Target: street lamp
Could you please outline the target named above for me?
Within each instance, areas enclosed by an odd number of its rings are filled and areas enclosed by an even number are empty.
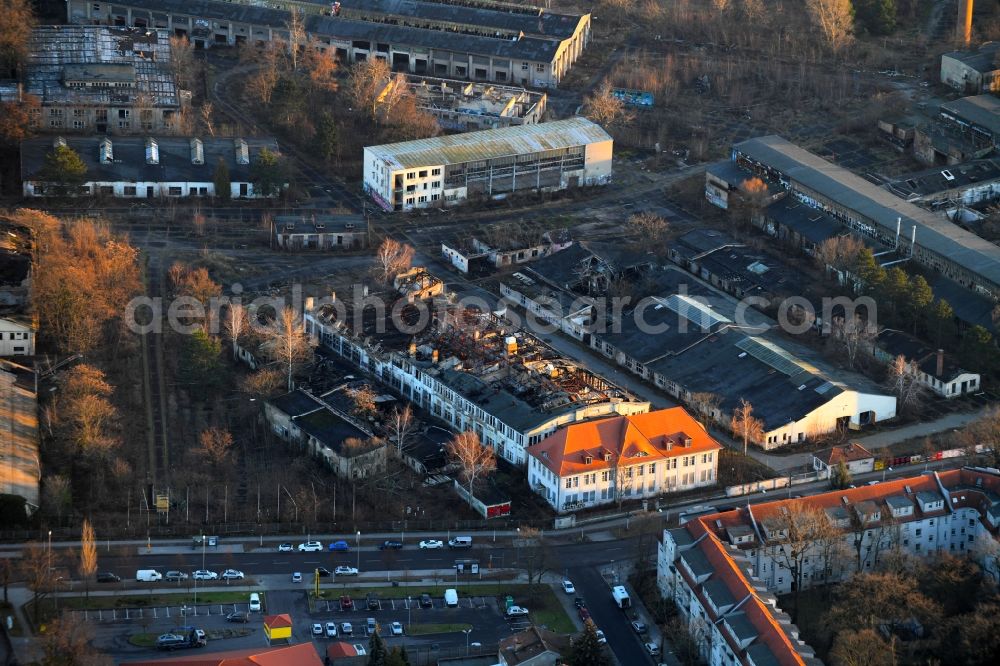
[[[407,604],[408,618],[407,627],[411,626],[412,622],[412,610],[411,612],[412,604],[412,597],[408,595],[407,600]]]
[[[520,527],[516,527],[516,533],[517,533],[515,546],[516,548],[516,557],[515,566],[519,565],[519,559],[520,537]]]
[[[360,572],[360,539],[361,533],[359,529],[356,534],[356,541],[357,563],[356,567]]]
[[[472,630],[471,628],[467,629],[463,629],[462,632],[465,634],[466,638],[466,656],[470,655],[469,654],[469,637]]]
[[[887,467],[883,469],[883,474],[882,481],[884,482],[886,478],[886,475],[887,471],[892,471],[892,467]]]

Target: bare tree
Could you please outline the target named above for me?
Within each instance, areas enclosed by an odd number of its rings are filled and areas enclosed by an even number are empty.
[[[231,457],[234,440],[229,431],[221,428],[212,427],[202,431],[199,437],[199,447],[198,452],[210,465],[213,469],[217,470],[227,463]]]
[[[97,567],[97,550],[94,531],[90,521],[85,519],[82,526],[80,559],[79,570],[81,576],[85,582],[85,596],[89,600],[89,586],[91,581],[91,577],[96,573]]]
[[[354,64],[351,68],[348,79],[347,92],[354,106],[365,110],[371,120],[377,120],[377,110],[380,94],[391,79],[391,69],[386,61],[374,58]]]
[[[631,495],[632,489],[635,481],[633,468],[626,463],[619,453],[615,458],[614,465],[611,471],[614,485],[612,489],[615,502],[618,508],[621,508],[625,497]]]
[[[872,352],[874,344],[879,334],[878,328],[868,320],[855,316],[848,319],[838,318],[831,323],[831,339],[835,345],[843,354],[850,368],[855,367],[859,358],[862,354],[866,355]]]
[[[764,425],[760,420],[752,416],[753,408],[751,404],[746,400],[741,397],[740,404],[733,412],[730,424],[730,427],[735,437],[739,437],[743,442],[743,454],[747,456],[748,446],[749,442],[759,442],[764,433]]]
[[[40,603],[54,588],[55,578],[51,565],[51,556],[44,546],[36,542],[29,542],[22,550],[22,556],[20,562],[20,575],[33,595],[33,620],[37,627],[39,621]]]
[[[410,268],[415,252],[412,246],[388,237],[383,240],[376,253],[376,262],[373,269],[378,279],[385,284],[391,283],[395,276]]]
[[[551,549],[545,539],[544,533],[540,529],[529,527],[521,527],[519,533],[520,540],[518,565],[523,569],[528,580],[528,584],[540,583],[542,578],[552,567],[555,563]]]
[[[181,36],[171,36],[170,41],[170,68],[175,78],[177,84],[181,89],[190,90],[194,87],[195,79],[197,75],[197,62],[194,56],[194,47],[187,37]]]
[[[234,358],[237,358],[237,351],[241,337],[247,329],[248,319],[246,308],[240,303],[228,305],[226,316],[224,323],[225,331],[231,342]]]
[[[456,435],[447,447],[449,457],[460,466],[462,475],[467,482],[470,498],[474,497],[474,485],[478,478],[491,474],[496,468],[496,460],[494,451],[491,447],[483,446],[477,434],[471,431],[466,431]]]
[[[399,454],[400,458],[408,446],[409,440],[412,438],[414,429],[416,424],[414,419],[411,406],[407,404],[401,409],[397,406],[393,411],[387,424],[391,433],[391,437],[395,442],[398,456]]]
[[[47,666],[111,666],[115,663],[109,656],[99,653],[90,645],[94,637],[90,624],[78,613],[64,615],[51,621],[48,625],[41,643],[44,657],[41,663]],[[147,612],[143,617],[151,615]]]
[[[839,531],[831,524],[823,510],[802,502],[796,502],[779,507],[777,514],[762,521],[768,540],[770,552],[774,562],[788,571],[790,575],[795,601],[793,613],[793,622],[797,621],[799,606],[799,600],[806,563],[810,556],[817,557],[821,555],[821,545],[824,540],[840,536]]]
[[[864,245],[862,241],[852,235],[844,235],[827,239],[818,245],[813,254],[814,260],[821,269],[828,267],[840,273],[854,269],[860,252]]]
[[[642,212],[631,215],[628,219],[626,225],[627,230],[636,237],[638,243],[644,248],[650,250],[655,254],[662,255],[666,253],[666,237],[669,230],[669,225],[665,219],[653,212]]]
[[[298,67],[298,58],[300,45],[306,46],[303,10],[295,7],[290,8],[290,16],[289,20],[286,24],[289,32],[289,51],[291,62],[291,67],[293,71],[297,71]]]
[[[634,114],[627,108],[622,100],[613,94],[613,89],[608,81],[604,81],[592,94],[584,98],[584,115],[594,122],[603,126],[626,125],[634,119]]]
[[[201,106],[199,116],[204,133],[211,137],[215,137],[215,129],[213,119],[213,107],[212,103],[207,101]]]
[[[892,390],[897,399],[897,406],[900,411],[913,411],[918,409],[921,404],[926,393],[926,386],[919,380],[920,372],[919,368],[915,362],[909,362],[900,354],[889,364],[887,378],[887,387]]]
[[[285,367],[287,374],[287,389],[291,392],[294,388],[293,376],[295,367],[311,357],[311,351],[310,343],[297,313],[290,307],[286,307],[281,312],[276,320],[271,323],[267,330],[267,334],[271,348],[271,356]]]
[[[806,0],[806,8],[812,22],[819,30],[827,44],[833,51],[839,51],[850,42],[853,28],[853,9],[850,0]]]
[[[355,415],[365,419],[375,416],[377,413],[377,394],[370,386],[365,385],[358,388],[350,390],[349,394],[354,404],[353,410]]]

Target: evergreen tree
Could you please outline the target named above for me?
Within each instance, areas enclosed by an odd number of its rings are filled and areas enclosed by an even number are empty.
[[[406,653],[405,648],[393,647],[385,662],[387,666],[409,666],[408,657]]]
[[[881,288],[877,293],[876,297],[879,302],[880,307],[888,306],[890,321],[895,324],[899,323],[906,309],[906,304],[911,290],[909,277],[903,269],[897,266],[892,268],[887,272],[885,280]]]
[[[224,381],[225,368],[221,356],[221,341],[211,338],[204,330],[199,328],[190,335],[184,336],[181,361],[179,371],[179,377],[182,383],[188,386],[189,393],[202,397],[207,393],[213,393],[219,389]]]
[[[907,316],[911,320],[914,334],[916,334],[919,322],[925,318],[929,313],[929,309],[933,302],[933,291],[923,276],[917,274],[910,283],[909,297],[906,304]]]
[[[56,190],[58,194],[76,193],[78,187],[85,182],[87,167],[77,152],[66,145],[56,145],[52,151],[46,154],[44,164],[38,175],[41,180],[52,185]]]
[[[286,181],[282,162],[277,154],[263,147],[252,165],[250,177],[256,194],[260,196],[274,196],[281,192]]]
[[[835,489],[844,489],[849,487],[852,482],[852,475],[843,461],[841,461],[831,470],[830,483],[831,487]]]
[[[869,33],[876,35],[886,35],[892,33],[896,27],[897,11],[896,0],[855,0],[856,17]]]
[[[886,273],[884,268],[882,268],[875,258],[870,248],[864,247],[859,253],[857,259],[857,278],[860,284],[858,289],[863,293],[869,295],[874,295],[878,293],[886,279]]]
[[[333,115],[329,111],[324,111],[320,117],[317,126],[315,137],[315,146],[318,153],[325,161],[329,162],[336,153],[338,143],[337,126]]]
[[[227,165],[224,160],[220,158],[216,166],[213,177],[213,181],[215,192],[215,196],[227,202],[231,197],[231,183],[229,170]]]
[[[368,651],[368,666],[388,666],[387,661],[388,653],[384,642],[377,629],[372,635],[369,642]]]
[[[596,627],[592,620],[587,619],[583,633],[577,636],[573,644],[568,662],[569,666],[610,666],[610,661],[604,648],[600,643],[596,631]]]
[[[995,344],[991,333],[980,324],[969,329],[963,334],[959,349],[959,356],[962,364],[969,368],[976,368],[985,373],[992,373],[997,367],[998,355],[1000,353]]]
[[[939,299],[929,307],[928,324],[929,331],[933,340],[938,348],[942,347],[944,340],[954,331],[954,323],[955,313],[947,300],[943,299]]]

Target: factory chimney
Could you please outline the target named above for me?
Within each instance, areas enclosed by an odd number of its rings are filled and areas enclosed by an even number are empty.
[[[974,0],[958,0],[958,14],[956,24],[956,38],[961,41],[963,46],[967,47],[971,44]]]

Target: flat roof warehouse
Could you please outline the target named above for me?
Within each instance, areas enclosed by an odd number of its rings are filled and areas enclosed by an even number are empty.
[[[364,149],[374,156],[385,160],[396,169],[416,168],[421,166],[460,164],[477,161],[571,148],[612,140],[611,136],[597,125],[582,117],[533,125],[524,125],[477,132],[367,147]]]
[[[561,33],[555,26],[563,26],[570,37],[584,17],[575,15],[548,15],[553,19],[531,18],[531,30],[518,29],[514,39],[496,34],[502,30],[511,30],[515,22],[524,22],[524,16],[486,9],[437,5],[433,3],[414,3],[411,15],[418,19],[448,10],[454,27],[426,26],[427,20],[412,26],[392,22],[390,15],[368,21],[343,15],[335,17],[308,13],[303,17],[305,31],[312,36],[347,41],[359,40],[390,43],[536,61],[551,61],[560,47]],[[154,17],[164,19],[168,13],[226,22],[233,21],[270,27],[287,34],[290,12],[282,10],[207,0],[127,0],[121,6],[149,9]],[[568,20],[554,22],[555,18]]]
[[[882,188],[791,143],[779,136],[772,135],[748,140],[734,145],[735,152],[778,171],[791,181],[796,182],[837,204],[856,212],[878,224],[889,237],[896,235],[897,219],[902,221],[900,243],[909,243],[912,228],[916,227],[916,246],[925,248],[982,277],[1000,290],[1000,248],[944,219],[911,203],[902,200]]]

